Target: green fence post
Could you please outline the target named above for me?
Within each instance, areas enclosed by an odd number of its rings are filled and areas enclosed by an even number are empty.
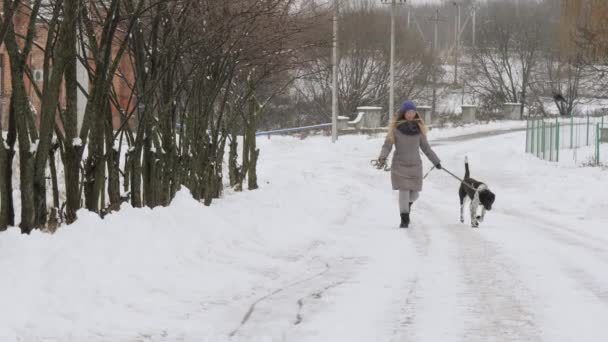
[[[570,116],[570,146],[571,150],[573,147],[573,143],[574,129],[573,131],[574,123],[573,116]]]
[[[536,156],[539,157],[540,157],[540,138],[541,133],[540,124],[540,120],[538,120],[536,124]]]
[[[586,146],[589,146],[589,135],[590,123],[589,114],[587,114],[587,133],[586,142]]]
[[[530,124],[530,119],[527,119],[526,135],[525,152],[527,153],[529,152],[528,149],[529,136]]]
[[[543,120],[542,125],[542,159],[545,160],[545,150],[546,152],[545,143],[545,123]]]
[[[531,124],[532,126],[532,128],[531,133],[532,131],[531,140],[531,145],[530,143],[531,153],[534,154],[535,152],[536,133],[536,120],[533,120]]]
[[[536,138],[535,131],[536,127],[535,126],[535,121],[537,120],[533,120],[531,123],[531,138],[530,145],[531,153],[533,154],[535,150],[535,136]]]
[[[560,127],[559,123],[559,119],[557,116],[555,122],[556,129],[556,131],[557,129],[556,134],[557,132],[556,137],[558,137],[560,136],[559,131]],[[558,140],[556,146],[559,146],[559,142]],[[556,138],[558,139],[560,138]]]
[[[600,124],[596,124],[596,166],[599,166],[600,164]]]
[[[559,162],[559,158],[560,138],[560,125],[558,121],[556,124],[557,125],[556,138],[556,162]]]
[[[550,161],[553,161],[553,124],[551,123],[549,123],[549,132],[550,130],[549,139],[549,147],[550,151],[549,155]]]

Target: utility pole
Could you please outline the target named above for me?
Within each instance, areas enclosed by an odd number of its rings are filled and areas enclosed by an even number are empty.
[[[472,47],[475,48],[476,46],[476,12],[477,8],[474,4],[473,8],[472,23]]]
[[[460,43],[460,3],[454,1],[453,3],[457,10],[454,22],[455,26],[454,50],[454,79],[453,84],[455,85],[457,84],[458,66],[458,58]]]
[[[389,118],[394,115],[394,66],[395,44],[395,20],[396,0],[392,0],[391,5],[391,29],[390,52],[390,82],[389,105]]]
[[[394,114],[394,70],[395,48],[395,14],[396,10],[397,0],[391,0],[391,10],[390,44],[390,79],[389,102],[389,118]],[[399,0],[400,3],[405,3],[406,0]],[[385,3],[389,0],[380,0]]]
[[[459,49],[461,46],[461,7],[459,3],[457,7],[458,9],[458,15],[457,19],[458,25],[457,46]]]
[[[475,52],[476,46],[476,13],[477,7],[474,3],[473,7],[472,20],[472,42],[471,61],[471,65],[473,65],[474,61]]]
[[[431,70],[432,82],[432,99],[431,118],[435,116],[436,106],[436,77],[435,68],[436,54],[438,47],[438,22],[443,21],[439,16],[439,9],[437,9],[434,17],[429,18],[429,20],[434,22],[434,37],[432,51],[432,66]]]
[[[337,123],[338,109],[337,92],[338,80],[337,82],[338,74],[338,34],[339,0],[334,0],[333,32],[333,43],[332,66],[332,142],[334,143],[338,140]]]

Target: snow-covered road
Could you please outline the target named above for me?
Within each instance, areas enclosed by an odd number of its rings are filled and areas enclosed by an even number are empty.
[[[334,146],[321,136],[300,141],[290,138],[261,139],[260,190],[241,194],[229,194],[210,208],[203,208],[181,193],[171,207],[152,210],[125,210],[102,221],[86,214],[76,225],[59,231],[54,237],[39,233],[22,238],[15,229],[0,235],[0,341],[240,341],[431,341],[608,341],[608,197],[605,191],[608,174],[600,169],[560,167],[523,154],[523,132],[464,141],[444,141],[434,146],[445,167],[458,175],[463,174],[463,158],[468,154],[473,177],[488,183],[497,196],[495,207],[477,230],[459,222],[458,182],[442,171],[433,171],[427,179],[420,199],[414,205],[411,229],[398,229],[397,194],[391,190],[389,174],[369,167],[369,160],[378,155],[382,137],[346,136]]]

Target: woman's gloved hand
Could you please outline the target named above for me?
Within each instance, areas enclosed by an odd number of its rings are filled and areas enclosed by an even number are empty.
[[[441,170],[442,168],[441,164],[439,163],[438,162],[435,166],[436,169]]]

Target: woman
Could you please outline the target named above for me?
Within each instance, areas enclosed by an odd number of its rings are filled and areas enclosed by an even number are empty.
[[[384,166],[394,144],[395,146],[391,168],[391,182],[394,190],[399,190],[399,202],[401,221],[400,228],[407,228],[410,221],[410,212],[412,203],[417,199],[422,188],[422,163],[419,152],[420,148],[435,167],[441,169],[440,160],[431,148],[426,137],[428,129],[416,111],[416,105],[410,101],[404,101],[397,114],[392,120],[378,160],[380,166]]]

